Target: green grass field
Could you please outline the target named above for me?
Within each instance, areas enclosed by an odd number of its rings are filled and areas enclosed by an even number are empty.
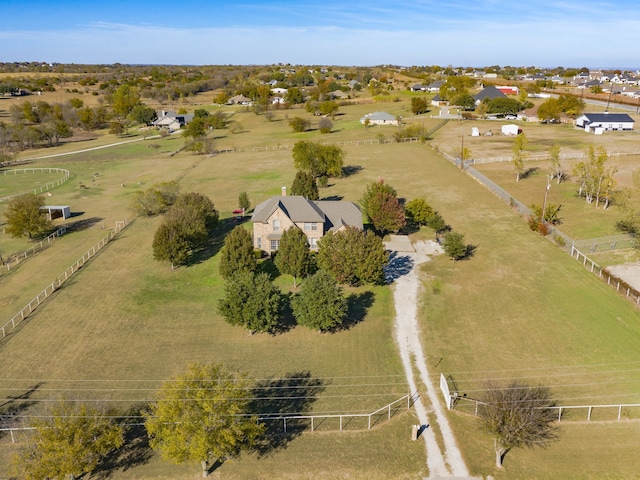
[[[219,235],[230,226],[223,222],[209,253],[192,266],[174,271],[152,259],[151,243],[159,218],[137,220],[0,346],[5,396],[22,394],[42,381],[31,397],[38,407],[43,400],[61,397],[111,402],[123,407],[151,398],[160,383],[194,361],[225,363],[267,383],[276,379],[306,378],[309,398],[299,408],[317,413],[368,412],[406,394],[407,388],[393,338],[393,301],[389,287],[347,291],[368,307],[351,329],[325,336],[299,327],[278,335],[252,335],[226,324],[214,310],[223,283],[217,274]],[[414,143],[347,147],[346,165],[359,167],[358,173],[333,181],[321,194],[358,201],[366,183],[383,178],[406,200],[424,196],[475,249],[472,259],[454,263],[442,256],[422,267],[424,286],[420,314],[424,347],[434,380],[440,372],[455,377],[461,393],[471,399],[480,396],[484,381],[516,378],[549,385],[563,404],[636,403],[640,391],[635,372],[640,361],[640,313],[627,301],[546,240],[536,234],[500,200],[426,146]],[[37,162],[69,169],[74,176],[67,184],[53,191],[56,202],[68,204],[83,218],[100,218],[94,226],[68,235],[6,278],[0,277],[0,313],[7,318],[32,296],[29,289],[40,289],[86,251],[114,221],[130,214],[126,208],[134,191],[160,181],[179,179],[183,190],[208,194],[225,219],[236,206],[239,192],[247,191],[254,205],[290,185],[295,173],[290,151],[231,153],[206,158],[183,153],[169,157],[183,143],[177,138],[162,140],[158,153],[141,143]],[[414,478],[427,475],[423,443],[409,441],[412,413],[400,415],[369,432],[305,433],[263,459],[248,456],[223,464],[213,478]],[[494,471],[492,441],[478,431],[473,418],[462,406],[449,416],[472,474],[508,478],[634,478],[637,420],[614,423],[562,423],[562,439],[547,450],[513,451],[506,456],[504,473]],[[293,142],[297,137],[278,122],[279,111],[273,123],[248,112],[241,122],[248,132],[219,139],[239,147]],[[374,137],[382,128],[365,129],[356,122],[364,112],[408,108],[401,103],[351,106],[335,124],[342,129],[327,136],[311,131],[298,138],[332,141]],[[198,466],[174,466],[154,456],[137,467],[113,472],[112,478],[194,478]],[[0,453],[0,476],[6,476],[5,465],[14,448],[4,436]],[[604,217],[594,216],[584,229],[603,230]],[[527,178],[532,198],[539,187]],[[435,137],[450,136],[447,125]],[[276,279],[286,289],[290,278]],[[77,188],[80,181],[89,186],[87,190]],[[425,230],[415,237],[429,237]]]

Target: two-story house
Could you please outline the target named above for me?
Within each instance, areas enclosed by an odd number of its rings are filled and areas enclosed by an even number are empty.
[[[268,253],[272,253],[278,250],[281,237],[284,231],[293,226],[300,228],[308,238],[311,250],[317,249],[317,242],[329,231],[337,232],[348,226],[353,226],[359,229],[363,229],[362,213],[359,207],[351,201],[312,201],[300,196],[286,196],[286,188],[283,187],[281,196],[274,196],[257,205],[254,210],[252,217],[253,225],[253,240],[254,248],[262,250]]]

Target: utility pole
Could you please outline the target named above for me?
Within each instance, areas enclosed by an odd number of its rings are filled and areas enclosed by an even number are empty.
[[[549,190],[550,190],[551,182],[551,175],[547,175],[547,185],[545,191],[544,199],[542,207],[541,218],[542,223],[544,224],[545,222],[546,208]]]
[[[464,168],[464,133],[462,133],[461,136],[461,142],[460,161],[460,167],[462,171]]]

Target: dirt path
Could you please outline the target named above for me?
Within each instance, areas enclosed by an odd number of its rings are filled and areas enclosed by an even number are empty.
[[[417,270],[419,264],[430,261],[430,255],[441,253],[441,248],[436,242],[428,241],[414,244],[415,251],[397,251],[392,255],[389,281],[394,281],[394,301],[396,312],[395,332],[400,354],[411,391],[422,391],[425,385],[431,409],[427,410],[421,398],[417,398],[414,405],[419,420],[422,426],[421,436],[425,444],[430,478],[453,477],[468,477],[469,473],[459,450],[445,414],[438,400],[438,390],[431,382],[424,353],[422,348],[417,317],[417,307],[419,300],[420,281]],[[430,427],[429,416],[437,422],[441,433],[444,452],[440,449],[434,430]],[[422,385],[415,385],[414,365],[417,370]]]

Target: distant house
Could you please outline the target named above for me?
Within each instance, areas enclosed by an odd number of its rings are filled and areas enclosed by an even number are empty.
[[[483,100],[487,99],[491,100],[495,98],[501,98],[507,96],[502,92],[495,86],[488,86],[478,93],[479,94],[474,95],[476,106],[480,104]]]
[[[360,124],[364,124],[368,118],[370,125],[398,125],[398,118],[386,112],[374,112],[364,115],[360,120]]]
[[[432,98],[431,103],[432,106],[440,107],[441,106],[446,106],[450,103],[446,100],[442,100],[440,94],[437,94]]]
[[[336,90],[334,91],[329,93],[329,98],[340,100],[349,98],[348,94],[340,90]]]
[[[420,84],[416,84],[410,87],[411,92],[412,91],[415,92],[422,91],[426,91],[426,89],[427,87]]]
[[[445,82],[443,81],[435,81],[425,87],[425,90],[432,93],[439,92],[441,87]]]
[[[241,95],[236,95],[230,98],[227,102],[227,104],[232,104],[249,105],[252,103],[251,99],[245,96],[240,94]]]
[[[277,88],[272,88],[271,91],[274,94],[278,95],[282,95],[287,93],[288,89],[284,88],[276,87]]]
[[[634,121],[628,114],[620,113],[608,113],[585,113],[576,119],[576,127],[583,128],[585,131],[595,133],[600,133],[607,130],[633,130],[634,125]]]
[[[317,241],[330,231],[337,232],[351,226],[363,230],[362,212],[358,206],[352,202],[346,201],[312,201],[300,196],[286,196],[286,187],[282,187],[282,195],[272,197],[257,205],[252,215],[254,248],[271,253],[278,250],[282,233],[293,226],[301,229],[307,236],[311,250],[317,249]]]
[[[193,114],[178,114],[173,111],[164,111],[164,110],[157,112],[157,118],[151,125],[161,128],[165,128],[171,131],[178,130],[189,123],[193,120],[194,116]]]

